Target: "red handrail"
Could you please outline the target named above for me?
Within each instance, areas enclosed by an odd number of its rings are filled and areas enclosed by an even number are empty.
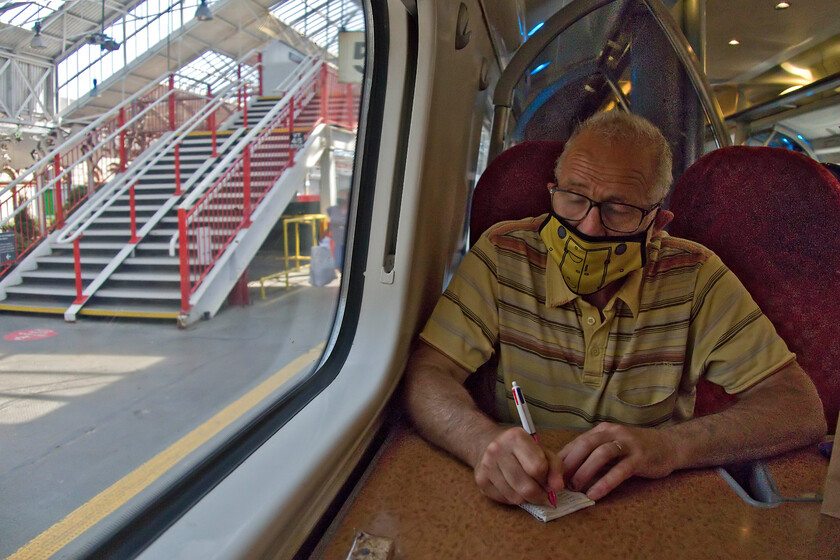
[[[291,97],[288,102],[260,132],[244,148],[242,153],[189,210],[181,208],[178,212],[179,230],[178,234],[182,313],[189,313],[189,300],[240,230],[251,226],[251,215],[280,175],[293,163],[295,152],[290,143],[296,124],[295,111],[313,103],[318,117],[312,127],[320,123],[332,124],[352,128],[356,119],[353,109],[357,104],[352,86],[338,83],[336,73],[330,68],[318,72]],[[243,123],[247,126],[247,98],[242,99]],[[289,142],[288,150],[281,150],[284,142]],[[320,94],[322,98],[315,101],[314,97]]]
[[[79,236],[74,240],[73,245],[74,265],[76,296],[75,304],[82,304],[88,298],[83,293],[80,257],[80,240],[82,236]]]
[[[131,184],[129,191],[130,217],[131,235],[130,243],[134,244],[138,243],[140,239],[137,235],[136,213],[135,190],[135,185]]]
[[[152,110],[128,126],[124,125],[142,113],[144,109],[169,92],[169,83],[162,83],[120,110],[111,120],[105,122],[80,141],[54,157],[51,165],[35,175],[36,181],[29,182],[26,189],[16,188],[13,196],[0,202],[0,220],[9,216],[36,192],[35,184],[48,182],[65,170],[69,170],[62,179],[54,184],[51,197],[42,194],[3,228],[16,233],[17,256],[13,262],[0,264],[0,277],[22,259],[36,245],[55,229],[63,225],[65,216],[70,214],[94,192],[122,171],[156,139],[172,128],[172,122],[178,127],[209,101],[203,97],[179,90],[169,96],[169,118],[162,118],[160,112]],[[233,112],[233,108],[225,106],[221,117],[223,121]],[[215,133],[215,111],[212,120],[204,126]],[[102,140],[114,135],[106,144],[94,149]],[[27,196],[21,198],[22,192],[29,192]],[[36,222],[38,227],[29,227]]]

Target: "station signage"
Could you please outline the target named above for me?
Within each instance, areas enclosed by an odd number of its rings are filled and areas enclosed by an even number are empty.
[[[16,261],[15,231],[11,231],[9,232],[4,232],[0,233],[0,263],[6,263]]]
[[[339,49],[338,82],[345,83],[361,84],[363,78],[365,62],[365,33],[360,31],[355,31],[351,32],[339,32]]]

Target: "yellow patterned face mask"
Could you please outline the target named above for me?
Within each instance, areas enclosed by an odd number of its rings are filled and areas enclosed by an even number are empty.
[[[647,230],[631,236],[611,237],[592,237],[584,235],[552,213],[540,228],[540,236],[546,245],[552,258],[559,266],[566,284],[573,293],[584,295],[595,293],[607,285],[644,266],[645,262],[645,248],[647,237]]]

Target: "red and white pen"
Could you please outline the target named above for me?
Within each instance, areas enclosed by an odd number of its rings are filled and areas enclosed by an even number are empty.
[[[528,407],[521,389],[516,382],[512,382],[512,390],[514,399],[521,421],[523,429],[532,436],[539,446],[539,441],[536,432]],[[551,506],[556,507],[556,495],[553,490],[549,490],[548,495]]]

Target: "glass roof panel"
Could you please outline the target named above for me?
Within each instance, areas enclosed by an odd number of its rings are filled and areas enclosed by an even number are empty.
[[[64,4],[64,0],[39,0],[38,2],[30,1],[8,1],[0,4],[0,22],[20,27],[31,28],[35,22],[43,19],[59,9]]]
[[[175,84],[178,89],[189,91],[202,95],[207,94],[207,87],[210,86],[214,92],[218,92],[228,84],[236,80],[237,74],[235,60],[225,55],[212,51],[207,51],[201,56],[179,70],[175,77]],[[251,79],[255,84],[258,80],[257,70],[251,66],[242,65],[242,79]]]
[[[364,15],[357,1],[351,0],[287,0],[280,3],[270,11],[273,15],[319,46],[326,49],[331,55],[338,56],[338,31],[343,29],[353,31],[364,29]]]

